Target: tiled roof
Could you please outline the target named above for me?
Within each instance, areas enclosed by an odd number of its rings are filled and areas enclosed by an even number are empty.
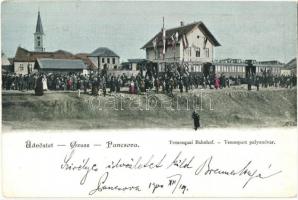
[[[93,63],[88,57],[89,54],[85,53],[81,53],[74,55],[71,53],[64,50],[58,50],[54,52],[37,52],[29,51],[23,48],[19,47],[18,48],[15,55],[14,61],[19,62],[34,62],[38,59],[46,58],[53,59],[65,59],[78,60],[82,60],[88,68],[92,69],[96,69],[96,67]]]
[[[77,54],[74,56],[82,60],[83,60],[83,61],[89,68],[94,70],[95,69],[97,68],[94,64],[89,58],[88,55],[90,54],[86,53],[81,53]]]
[[[39,66],[39,68],[44,69],[86,69],[86,67],[83,61],[82,60],[64,59],[56,59],[40,58],[42,59],[37,59],[37,62]]]
[[[29,51],[21,47],[18,47],[18,48],[15,55],[14,61],[27,61],[34,62],[39,58],[44,58],[61,59],[79,59],[72,55],[71,53],[60,50],[55,52],[35,52]]]
[[[89,56],[92,57],[120,57],[117,54],[108,48],[106,47],[100,47],[98,48],[92,52]]]
[[[139,63],[144,62],[147,60],[145,59],[141,59],[137,58],[135,59],[128,59],[128,62],[131,63]]]
[[[298,59],[294,58],[292,60],[288,62],[285,66],[286,68],[293,69],[297,67],[297,60]]]
[[[178,37],[179,41],[182,37],[182,35],[186,34],[192,30],[196,27],[198,27],[211,43],[215,46],[220,46],[220,44],[207,28],[204,24],[203,22],[199,21],[200,22],[196,22],[182,26],[169,29],[166,29],[166,40],[168,39],[177,32],[178,32],[179,38]],[[158,42],[157,46],[161,46],[162,44],[162,33],[161,31],[158,33],[142,47],[142,49],[147,48],[152,48],[153,46],[153,41],[156,37]]]
[[[9,59],[10,58],[6,58],[8,57],[3,53],[1,55],[1,65],[4,66],[11,65],[11,63]]]

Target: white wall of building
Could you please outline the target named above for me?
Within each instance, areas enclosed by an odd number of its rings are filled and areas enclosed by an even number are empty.
[[[205,49],[204,46],[204,41],[205,37],[203,33],[200,31],[198,27],[196,27],[190,32],[186,35],[188,43],[188,48],[184,49],[182,44],[182,40],[180,43],[180,60],[196,62],[212,62],[213,58],[213,45],[209,42],[211,41],[207,40],[206,47]],[[199,55],[197,55],[196,51],[199,51]]]
[[[182,44],[182,40],[179,41],[179,43],[175,49],[171,47],[166,48],[165,60],[168,61],[178,61],[176,60],[182,61],[184,58],[184,61],[199,62],[213,62],[214,46],[209,42],[211,41],[207,40],[206,47],[205,49],[204,46],[204,39],[205,37],[198,27],[196,27],[190,32],[186,35],[188,42],[188,48],[184,49]],[[162,47],[157,48],[156,56],[153,48],[147,48],[146,51],[146,58],[149,60],[163,60],[162,53]],[[199,51],[199,53],[196,52]]]
[[[98,68],[103,69],[104,64],[106,64],[109,70],[111,70],[115,68],[116,66],[117,70],[120,64],[120,60],[119,57],[89,57],[89,58],[96,67],[97,69],[98,67],[98,60],[99,58],[99,63],[100,67]]]
[[[28,67],[29,67],[31,72],[35,71],[34,70],[34,66],[35,62],[14,62],[14,71],[17,75],[22,74],[22,75],[27,74],[28,74]]]

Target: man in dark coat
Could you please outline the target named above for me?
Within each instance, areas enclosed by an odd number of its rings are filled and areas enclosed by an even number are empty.
[[[95,77],[92,83],[92,87],[91,92],[93,96],[98,96],[99,86],[98,79],[96,78]]]
[[[37,96],[42,96],[44,94],[43,89],[42,76],[39,76],[36,81],[35,94]]]
[[[195,111],[193,111],[192,116],[192,117],[194,121],[194,128],[196,131],[199,127],[200,129],[200,118],[199,114]]]

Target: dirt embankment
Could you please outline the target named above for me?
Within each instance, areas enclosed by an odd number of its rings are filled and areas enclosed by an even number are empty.
[[[202,127],[272,127],[295,126],[297,121],[296,112],[297,108],[296,93],[296,89],[286,90],[280,90],[247,91],[245,90],[197,90],[190,93],[176,93],[172,99],[164,94],[132,95],[124,94],[113,96],[101,97],[94,97],[82,94],[78,97],[78,93],[47,93],[40,97],[34,95],[29,93],[6,93],[2,94],[2,119],[4,128],[29,129],[35,128],[42,129],[67,129],[128,128],[192,128],[191,112],[195,109],[199,112],[201,119]]]

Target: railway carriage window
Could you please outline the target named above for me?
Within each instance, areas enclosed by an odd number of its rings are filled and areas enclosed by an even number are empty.
[[[216,66],[216,72],[218,72],[218,66]]]
[[[200,49],[199,47],[196,51],[196,57],[200,57]]]

